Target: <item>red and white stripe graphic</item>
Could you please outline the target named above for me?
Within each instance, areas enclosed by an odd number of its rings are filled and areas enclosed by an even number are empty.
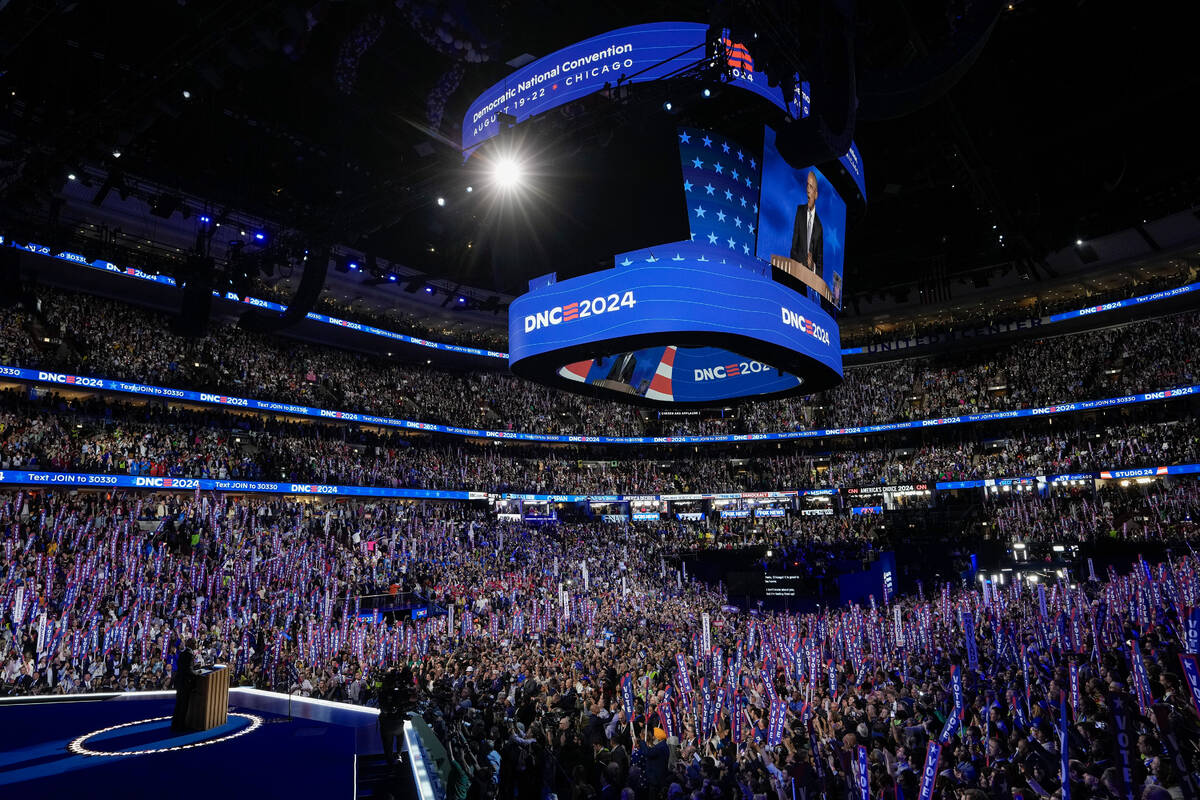
[[[672,383],[673,371],[673,363],[677,349],[674,345],[665,348],[663,356],[656,370],[655,374],[645,395],[645,398],[664,401],[673,401],[673,387]]]
[[[588,374],[595,360],[587,360],[573,363],[560,368],[559,372],[560,376],[570,380],[581,382],[585,382]]]

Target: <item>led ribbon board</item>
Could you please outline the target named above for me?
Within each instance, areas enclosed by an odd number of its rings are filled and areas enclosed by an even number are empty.
[[[909,350],[953,340],[982,337],[1030,329],[1059,322],[1165,300],[1200,291],[1200,283],[1190,283],[1182,286],[1094,306],[1062,312],[1047,316],[1001,322],[970,328],[962,328],[909,339],[898,339],[866,346],[846,347],[841,350],[842,356],[850,356]],[[84,256],[67,251],[54,252],[49,247],[33,243],[10,242],[0,234],[0,246],[5,246],[125,277],[175,287],[177,282],[169,276],[150,274],[131,266],[122,267],[102,259],[89,262]],[[360,323],[350,322],[309,311],[307,319],[352,329],[364,333],[431,348],[507,360],[508,353],[426,340]],[[247,295],[240,295],[230,292],[221,293],[214,290],[212,296],[280,312],[286,311],[286,306]],[[843,165],[850,158],[848,153],[842,160]]]
[[[731,250],[725,256],[708,256],[691,248],[667,246],[656,256],[561,282],[546,280],[510,304],[510,367],[519,375],[574,391],[601,395],[617,393],[642,404],[706,404],[751,396],[762,398],[817,391],[839,383],[842,374],[838,329],[832,317],[791,287],[772,279],[769,265]]]
[[[456,436],[509,441],[647,445],[670,444],[703,444],[733,442],[778,441],[877,434],[893,431],[1059,415],[1200,396],[1200,384],[1189,385],[1124,396],[1068,402],[1039,407],[981,412],[951,417],[922,419],[824,429],[806,429],[738,434],[655,436],[651,437],[578,434],[564,434],[478,429],[343,411],[164,387],[99,377],[50,372],[0,365],[0,379],[10,379],[46,386],[58,386],[198,403],[206,405],[236,407],[265,412]],[[0,483],[10,473],[0,473]]]

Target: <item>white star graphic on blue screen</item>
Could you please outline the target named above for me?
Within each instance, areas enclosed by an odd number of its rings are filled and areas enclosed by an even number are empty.
[[[702,255],[697,258],[697,261],[702,262],[708,262],[708,259],[704,256]]]
[[[708,195],[714,195],[715,187],[710,183],[704,187]]]
[[[627,257],[621,262],[621,266],[628,266],[632,264],[633,262]]]
[[[752,225],[748,225],[748,233],[753,234],[754,232],[754,226]]]
[[[724,222],[726,216],[724,212],[720,210],[718,210],[717,215],[718,221],[723,222]]]
[[[756,202],[754,205],[753,203],[753,211],[756,215],[758,212],[758,206]]]
[[[730,148],[727,142],[723,142],[722,145],[723,153],[729,154],[728,153],[730,152]]]
[[[746,207],[747,202],[745,197],[741,197],[740,200],[741,207]]]
[[[706,135],[702,140],[704,147],[711,147],[711,138]]]
[[[718,236],[714,233],[710,233],[708,236],[709,242],[711,244],[716,244]]]
[[[690,192],[692,190],[693,184],[689,181],[685,180],[684,187],[686,192]]]
[[[756,166],[755,159],[751,158],[750,160],[750,164],[751,168],[755,168]]]
[[[701,206],[697,206],[694,210],[696,214],[697,218],[701,218],[705,216],[706,210]]]
[[[656,257],[652,255],[644,260],[648,263],[654,263],[658,261],[657,257]]]
[[[748,176],[745,180],[746,187],[750,188],[751,186],[751,180]]]
[[[719,163],[714,164],[714,171],[718,174],[723,174],[723,166]]]
[[[739,161],[743,161],[743,151],[739,150],[737,154],[737,157]]]
[[[690,135],[686,132],[680,133],[680,143],[690,143]]]
[[[728,245],[730,249],[736,249],[735,247],[736,243],[735,243],[734,239],[730,238],[728,240],[727,238]]]
[[[696,235],[693,231],[691,234],[690,232],[690,241],[693,241],[694,243],[695,235]]]
[[[725,196],[726,200],[732,200],[732,192],[726,188],[725,192]]]
[[[734,221],[735,222],[735,226],[740,229],[741,228],[743,223],[740,217],[736,217]]]
[[[703,162],[697,157],[691,162],[696,169],[702,168]]]
[[[676,262],[686,260],[677,252],[675,255],[671,260]],[[692,234],[692,235],[694,239],[694,234]]]
[[[743,248],[744,254],[749,254],[750,250],[748,245],[743,244]]]
[[[735,170],[731,172],[731,176],[736,182],[739,178],[739,173]]]

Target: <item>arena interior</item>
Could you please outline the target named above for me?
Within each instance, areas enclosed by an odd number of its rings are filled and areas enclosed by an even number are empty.
[[[0,797],[398,797],[407,800],[1200,800],[1200,184],[1191,28],[1165,8],[991,0],[880,4],[842,0],[663,0],[584,7],[531,2],[322,0],[94,4],[0,1]]]

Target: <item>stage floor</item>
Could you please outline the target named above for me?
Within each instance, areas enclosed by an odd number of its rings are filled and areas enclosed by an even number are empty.
[[[174,693],[141,693],[48,701],[44,698],[0,702],[0,797],[42,798],[85,797],[258,798],[291,797],[354,798],[357,756],[381,751],[374,710],[320,701],[294,700],[289,722],[286,696],[254,690],[230,690],[230,717],[225,726],[204,732],[175,735],[170,729]]]

